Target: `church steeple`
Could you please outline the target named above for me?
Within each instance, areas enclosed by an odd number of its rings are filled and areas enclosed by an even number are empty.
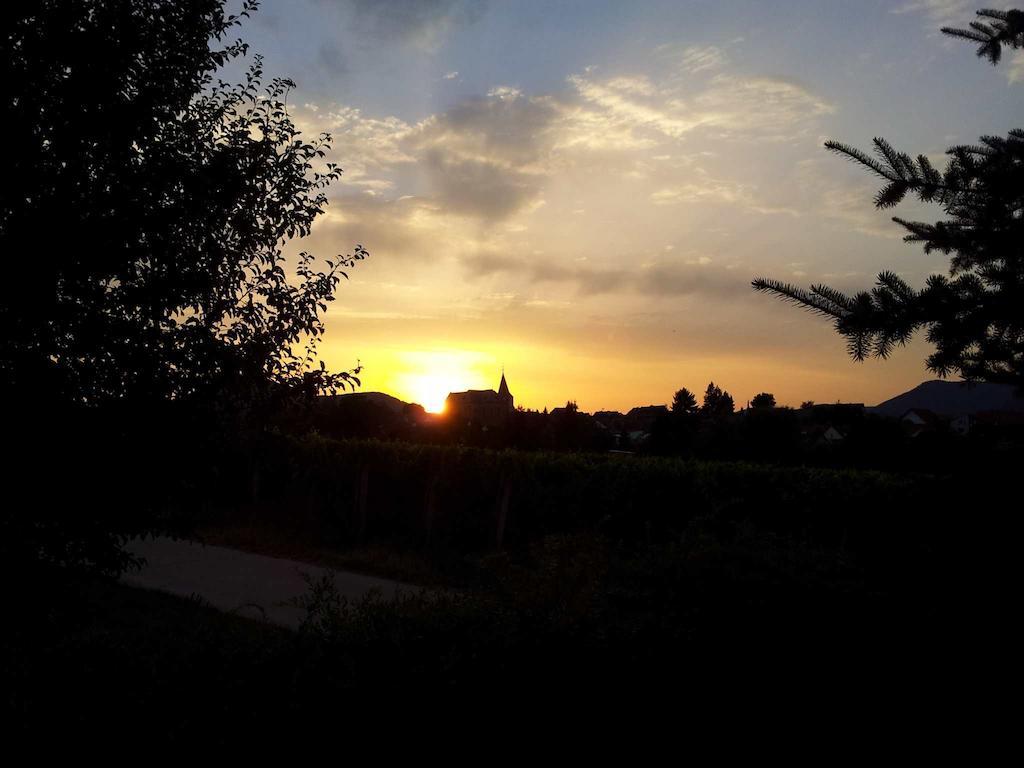
[[[507,399],[510,410],[512,406],[513,398],[508,387],[504,373],[503,369],[498,394],[499,398]]]

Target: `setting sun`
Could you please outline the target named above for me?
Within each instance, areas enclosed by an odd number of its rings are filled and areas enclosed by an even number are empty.
[[[388,373],[384,389],[403,399],[421,404],[428,412],[443,413],[447,396],[450,392],[493,387],[493,370],[495,364],[488,355],[462,350],[399,351],[386,366]]]
[[[452,384],[452,377],[442,374],[410,375],[405,388],[413,400],[421,404],[428,412],[439,413],[444,411],[445,401],[448,393],[458,388]]]

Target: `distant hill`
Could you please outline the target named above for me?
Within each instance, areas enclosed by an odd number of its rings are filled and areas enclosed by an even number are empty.
[[[388,439],[405,439],[433,418],[420,405],[405,402],[393,396],[378,392],[359,392],[322,396],[317,398],[312,409],[308,411],[300,410],[294,416],[297,421],[293,428],[304,430],[314,429],[323,435],[330,437],[354,437]]]
[[[957,416],[987,411],[1015,411],[1024,412],[1024,398],[1015,397],[1015,387],[1008,385],[981,383],[968,386],[960,382],[933,380],[921,384],[911,390],[868,409],[871,412],[898,418],[911,408],[926,409],[945,416]]]
[[[323,401],[338,404],[358,404],[369,403],[386,408],[393,413],[400,415],[409,404],[393,396],[379,392],[353,392],[339,394],[331,396],[324,396]]]

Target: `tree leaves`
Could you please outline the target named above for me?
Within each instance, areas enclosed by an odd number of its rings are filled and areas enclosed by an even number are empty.
[[[6,254],[35,254],[31,259],[15,258],[0,291],[0,321],[9,331],[0,342],[0,385],[90,403],[132,399],[204,399],[253,404],[290,391],[327,391],[356,382],[348,373],[334,374],[315,364],[315,343],[324,332],[323,316],[343,273],[368,255],[362,246],[319,269],[307,252],[291,265],[281,251],[287,240],[306,236],[327,205],[326,188],[341,176],[336,163],[314,166],[330,149],[329,135],[306,141],[290,118],[285,101],[293,81],[278,77],[264,85],[262,59],[255,55],[239,84],[228,84],[213,75],[248,52],[244,42],[223,43],[230,31],[258,7],[247,0],[237,14],[225,15],[222,0],[170,3],[153,0],[83,0],[74,4],[43,0],[10,12],[11,26],[0,41],[0,71],[13,93],[0,107],[14,147],[0,189],[0,246]]]

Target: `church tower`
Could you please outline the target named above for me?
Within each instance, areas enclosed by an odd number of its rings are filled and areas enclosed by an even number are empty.
[[[513,397],[509,389],[505,377],[503,370],[499,388],[497,395],[500,403],[506,407],[508,411],[514,410]]]

